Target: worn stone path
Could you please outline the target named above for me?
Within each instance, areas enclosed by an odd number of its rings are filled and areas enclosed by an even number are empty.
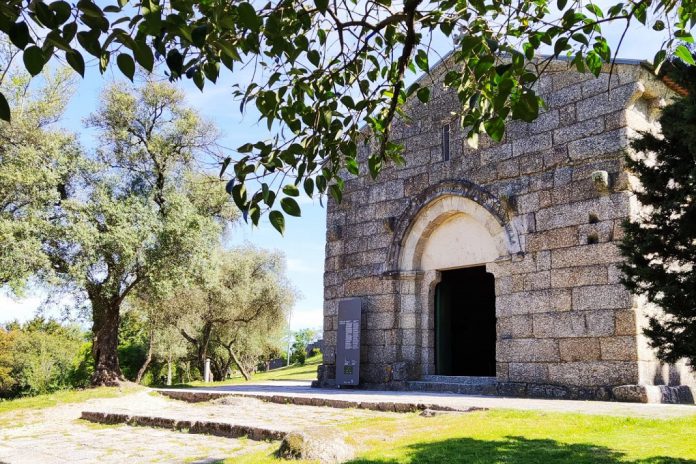
[[[174,390],[180,392],[206,392],[223,395],[246,395],[258,398],[277,396],[331,399],[358,403],[367,402],[385,402],[422,404],[427,403],[447,408],[466,410],[472,408],[533,410],[551,412],[559,412],[666,419],[669,418],[696,415],[696,406],[692,405],[626,403],[610,402],[493,397],[442,393],[391,391],[383,391],[310,388],[310,381],[276,381],[264,383],[192,388]]]
[[[63,405],[42,410],[24,411],[0,415],[0,464],[80,463],[119,464],[126,462],[138,463],[180,463],[189,462],[210,463],[252,452],[266,450],[270,453],[278,447],[277,443],[185,433],[157,428],[93,424],[79,419],[82,411],[97,411],[166,417],[189,420],[215,420],[255,427],[264,427],[285,432],[319,425],[336,424],[362,418],[391,414],[360,410],[344,410],[268,403],[252,398],[223,398],[207,403],[194,404],[168,399],[154,392],[143,391],[118,398],[95,399],[80,403]]]

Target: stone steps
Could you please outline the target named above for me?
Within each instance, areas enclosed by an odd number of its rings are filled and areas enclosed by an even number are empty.
[[[424,376],[419,380],[406,382],[407,389],[412,391],[453,393],[469,395],[481,395],[492,396],[497,394],[496,386],[497,382],[495,377],[444,376],[433,375]]]
[[[258,441],[267,440],[282,440],[289,430],[279,429],[273,429],[265,427],[246,425],[220,421],[199,419],[193,420],[182,419],[166,414],[154,415],[134,415],[125,413],[94,411],[82,411],[80,418],[91,422],[105,424],[123,424],[133,426],[140,426],[166,429],[189,433],[206,434],[231,438],[247,437],[249,439]]]

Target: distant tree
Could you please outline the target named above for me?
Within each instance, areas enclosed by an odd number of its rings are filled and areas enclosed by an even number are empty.
[[[316,340],[317,336],[317,331],[313,329],[305,328],[294,333],[294,341],[292,347],[292,352],[291,361],[303,365],[305,362],[307,354],[306,351],[308,345]]]
[[[15,333],[0,326],[0,397],[9,396],[13,391],[17,382],[13,375],[13,350]]]
[[[293,302],[295,294],[285,276],[284,258],[279,254],[250,247],[241,247],[219,253],[218,260],[204,279],[194,286],[183,289],[173,298],[182,316],[178,323],[182,336],[192,345],[199,370],[203,373],[206,358],[212,358],[215,378],[223,378],[234,364],[240,369],[245,378],[249,378],[246,366],[257,364],[262,351],[252,347],[263,345],[262,341],[283,329],[288,311]],[[246,363],[241,355],[252,351],[256,353],[253,362]]]
[[[182,338],[175,326],[176,320],[181,316],[176,312],[180,310],[177,304],[172,307],[175,299],[172,295],[158,295],[145,286],[127,301],[127,314],[132,318],[140,321],[140,342],[142,355],[137,368],[137,373],[133,378],[136,383],[141,383],[147,370],[153,361],[158,359],[167,363],[168,369],[168,382],[172,381],[171,376],[172,363],[177,361],[186,355],[186,342]]]
[[[646,296],[648,301],[662,309],[651,316],[645,333],[660,359],[672,363],[685,358],[692,367],[696,367],[696,69],[674,61],[668,70],[671,77],[689,90],[688,96],[676,100],[665,108],[660,117],[661,135],[645,132],[631,144],[639,155],[626,161],[641,185],[635,194],[643,207],[636,221],[624,223],[625,234],[621,247],[626,263],[621,267],[625,275],[623,282],[632,292]]]
[[[124,378],[139,383],[138,374],[147,357],[148,345],[148,324],[143,315],[128,309],[121,310],[121,319],[118,336],[118,352],[119,364]]]
[[[221,183],[214,178],[197,172],[197,164],[215,148],[216,130],[184,105],[182,93],[168,84],[148,82],[137,90],[118,85],[109,87],[102,96],[100,108],[87,121],[97,130],[100,146],[80,175],[74,178],[75,187],[56,206],[50,228],[46,231],[42,246],[51,264],[51,272],[43,275],[46,281],[63,286],[87,297],[92,317],[94,372],[92,381],[94,385],[113,385],[123,379],[117,352],[121,308],[126,298],[144,285],[154,292],[165,294],[180,285],[204,263],[217,244],[225,222],[236,216]]]

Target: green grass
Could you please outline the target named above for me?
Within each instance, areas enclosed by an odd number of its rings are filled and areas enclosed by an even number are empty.
[[[103,387],[81,390],[68,390],[60,391],[49,394],[0,401],[0,414],[19,410],[40,409],[56,406],[62,404],[82,402],[95,398],[107,398],[120,396],[137,391],[140,387],[134,386],[123,387]]]
[[[256,381],[298,380],[315,380],[317,376],[317,368],[322,362],[322,354],[307,359],[304,365],[295,364],[290,366],[280,368],[265,372],[260,372],[252,375],[251,380]],[[174,387],[205,386],[212,386],[241,384],[247,382],[244,378],[240,376],[228,380],[216,382],[208,383],[200,381],[191,382],[186,384],[179,384]]]
[[[392,418],[361,419],[342,427],[351,442],[358,450],[358,456],[350,464],[409,464],[432,463],[439,464],[456,463],[479,464],[501,463],[520,464],[696,464],[696,415],[682,419],[660,420],[520,411],[495,410],[425,418],[412,413]],[[270,450],[238,457],[225,462],[270,464],[285,462],[275,458]]]

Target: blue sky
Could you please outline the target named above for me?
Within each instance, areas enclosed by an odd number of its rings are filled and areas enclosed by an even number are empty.
[[[322,318],[324,251],[325,239],[325,211],[316,200],[303,199],[301,203],[303,213],[301,218],[286,218],[286,235],[281,237],[264,219],[259,228],[253,228],[242,222],[234,227],[228,244],[232,246],[248,242],[260,247],[281,250],[287,258],[288,277],[302,296],[296,303],[292,313],[291,326],[293,330],[307,327],[321,328]],[[203,115],[216,123],[223,133],[222,145],[236,147],[247,142],[262,139],[267,135],[265,127],[256,124],[256,115],[240,115],[237,102],[233,102],[231,86],[233,82],[248,76],[248,70],[233,74],[225,70],[222,77],[215,86],[207,81],[205,91],[201,93],[189,81],[181,82],[189,103]],[[83,119],[96,108],[100,91],[108,83],[122,78],[116,69],[111,69],[101,77],[94,62],[90,64],[85,80],[79,80],[77,92],[68,105],[63,123],[65,127],[80,134],[84,145],[88,147],[94,144],[92,132],[83,127]],[[620,58],[652,59],[661,42],[661,37],[646,28],[633,28],[624,40],[620,54]],[[31,319],[45,296],[44,292],[36,290],[22,299],[14,300],[0,292],[0,322]],[[450,46],[449,40],[438,39],[432,46],[441,54],[446,54]],[[611,26],[607,30],[611,45],[616,44],[623,29]],[[431,64],[437,61],[436,56],[431,56]]]

